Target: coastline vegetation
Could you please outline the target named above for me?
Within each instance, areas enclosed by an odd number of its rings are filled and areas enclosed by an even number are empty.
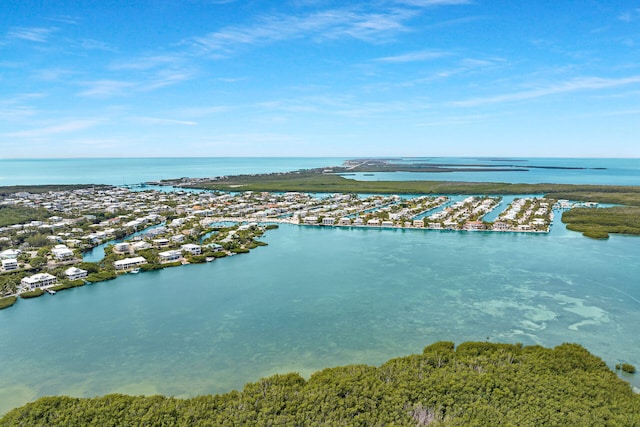
[[[0,310],[10,307],[15,304],[17,300],[17,296],[9,296],[11,297],[0,298]]]
[[[68,280],[63,283],[59,285],[51,287],[50,289],[57,292],[60,291],[77,287],[84,286],[85,282],[83,280],[79,280],[69,281]]]
[[[36,290],[30,291],[20,293],[20,297],[25,299],[34,298],[42,296],[45,292],[43,289],[37,288]]]
[[[430,194],[473,195],[478,194],[497,195],[520,194],[544,194],[549,198],[556,199],[565,198],[578,201],[591,201],[603,203],[616,203],[640,206],[640,186],[577,185],[573,184],[520,184],[485,182],[429,181],[357,181],[333,174],[328,174],[318,170],[297,171],[299,172],[228,176],[208,181],[181,185],[185,187],[227,191],[262,191],[285,192],[290,191],[320,193]],[[618,199],[612,199],[612,194],[617,194]]]
[[[0,424],[8,426],[39,425],[55,426],[70,425],[128,425],[222,426],[237,425],[335,425],[364,426],[383,425],[406,426],[467,426],[472,425],[567,426],[590,425],[627,426],[640,424],[640,397],[601,360],[577,344],[563,344],[552,349],[536,346],[467,342],[456,347],[450,342],[439,342],[426,347],[422,353],[390,360],[380,366],[352,365],[321,370],[306,379],[295,373],[275,375],[246,385],[242,391],[183,399],[159,396],[130,396],[115,394],[95,398],[44,397],[9,412],[0,420]]]
[[[640,207],[613,207],[596,209],[586,208],[575,208],[569,211],[564,212],[562,216],[562,222],[566,224],[567,228],[574,231],[582,232],[585,236],[598,239],[605,239],[609,237],[609,233],[625,234],[632,235],[640,235]]]

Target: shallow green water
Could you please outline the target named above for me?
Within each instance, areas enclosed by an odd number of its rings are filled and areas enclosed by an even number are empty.
[[[421,351],[422,347],[436,340],[486,340],[551,346],[564,342],[579,342],[611,365],[621,360],[640,366],[638,328],[640,316],[640,238],[614,236],[608,241],[592,241],[557,224],[550,235],[442,232],[411,230],[334,229],[287,226],[267,232],[269,246],[241,255],[208,263],[133,275],[32,300],[22,300],[12,308],[0,312],[0,413],[41,395],[60,394],[91,396],[114,392],[184,396],[228,391],[272,373],[296,371],[304,375],[325,367],[354,363],[378,364],[390,358]]]

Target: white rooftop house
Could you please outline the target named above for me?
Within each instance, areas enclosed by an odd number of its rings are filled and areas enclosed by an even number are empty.
[[[170,251],[166,251],[158,253],[159,258],[160,262],[167,262],[176,261],[180,259],[181,259],[182,255],[181,251],[177,250],[168,250]]]
[[[122,260],[114,261],[113,265],[116,270],[126,270],[130,268],[136,267],[147,263],[146,259],[143,257],[135,257],[131,258],[126,258]]]
[[[17,270],[18,268],[18,261],[15,259],[3,259],[2,262],[2,267],[3,271],[10,271]]]
[[[0,259],[16,259],[22,252],[21,250],[17,249],[7,249],[7,250],[0,252]]]
[[[329,226],[333,226],[335,223],[335,218],[331,217],[324,217],[322,220],[322,225]]]
[[[185,244],[181,246],[182,251],[190,253],[192,255],[200,255],[202,251],[200,246],[195,244]]]
[[[131,247],[132,247],[134,251],[144,250],[152,248],[152,245],[148,242],[144,241],[140,241],[132,244]]]
[[[170,243],[170,242],[168,239],[164,238],[158,238],[160,239],[156,239],[152,240],[153,246],[157,248],[166,247],[168,247]]]
[[[127,242],[119,242],[121,243],[116,243],[114,246],[114,251],[122,253],[127,252],[129,252],[130,248],[130,244]]]
[[[303,222],[306,224],[317,224],[318,220],[318,217],[314,216],[307,216],[303,218]]]
[[[42,289],[50,287],[56,284],[57,278],[51,274],[45,273],[40,273],[21,279],[21,285],[28,290],[33,290],[37,288],[42,288]]]
[[[64,245],[56,245],[51,251],[55,259],[60,260],[69,260],[74,258],[74,254],[73,251]]]
[[[77,280],[81,279],[86,278],[88,274],[87,270],[80,269],[75,267],[71,267],[67,269],[64,271],[65,274],[69,280]]]
[[[351,224],[351,222],[350,218],[346,217],[341,217],[339,221],[339,225],[343,226],[347,226]]]

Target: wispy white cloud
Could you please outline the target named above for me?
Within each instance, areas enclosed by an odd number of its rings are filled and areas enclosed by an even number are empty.
[[[335,39],[342,37],[348,37],[372,42],[388,40],[395,34],[408,30],[404,23],[410,17],[415,16],[415,12],[400,8],[377,12],[362,11],[355,9],[346,8],[322,11],[304,16],[288,15],[283,14],[266,16],[253,25],[228,27],[219,31],[211,33],[203,37],[196,37],[186,42],[208,53],[228,54],[235,48],[245,45],[262,44],[286,40],[308,37],[314,40]]]
[[[191,72],[186,70],[161,70],[152,77],[139,85],[139,89],[143,91],[150,91],[172,85],[191,79],[195,75]]]
[[[223,113],[227,112],[232,110],[232,107],[223,105],[219,105],[215,106],[197,107],[182,109],[177,112],[177,113],[184,117],[195,118],[203,117],[216,114]]]
[[[194,126],[198,124],[198,123],[194,121],[190,121],[173,119],[162,118],[152,117],[137,117],[133,119],[133,120],[139,123],[146,124],[158,124],[177,125]]]
[[[30,101],[45,97],[46,93],[25,93],[23,94],[18,94],[4,99],[0,99],[0,120],[11,122],[15,122],[21,120],[29,118],[30,120],[37,115],[37,109],[33,105],[29,105]]]
[[[112,46],[107,43],[98,40],[90,39],[82,39],[74,43],[83,49],[88,50],[98,50],[111,52],[115,52],[118,50]]]
[[[135,59],[131,59],[124,61],[120,61],[115,63],[110,66],[110,69],[115,70],[147,70],[170,65],[180,64],[184,62],[183,56],[171,54],[167,55],[164,55],[155,55],[143,56]]]
[[[48,69],[35,70],[32,75],[35,79],[50,82],[54,81],[58,81],[62,79],[67,79],[74,75],[75,72],[69,69],[53,68],[46,68]]]
[[[20,105],[9,108],[0,105],[0,120],[13,122],[19,120],[30,118],[36,115],[36,111],[34,107],[30,106]]]
[[[11,97],[3,98],[5,99],[0,99],[0,105],[13,105],[34,99],[42,98],[46,96],[46,93],[42,92],[32,92],[26,93],[17,94]]]
[[[456,5],[463,5],[473,3],[469,0],[395,0],[395,3],[412,6],[421,7],[447,6]]]
[[[15,138],[39,138],[64,133],[74,132],[93,127],[103,121],[99,119],[83,119],[81,120],[74,120],[59,124],[21,131],[5,133],[3,136]]]
[[[111,80],[107,79],[82,82],[78,84],[86,89],[80,91],[77,95],[84,97],[99,97],[104,98],[116,96],[124,96],[134,92],[146,92],[155,90],[179,83],[193,78],[194,74],[187,70],[176,70],[169,69],[155,71],[149,75],[139,76],[137,80]]]
[[[136,87],[136,83],[128,81],[108,80],[98,80],[96,81],[89,81],[81,82],[80,85],[87,88],[78,93],[79,96],[88,97],[108,97],[125,94],[129,90]]]
[[[247,80],[247,77],[217,77],[216,80],[227,83],[233,83],[241,81]]]
[[[46,18],[46,19],[50,21],[58,22],[66,24],[69,24],[73,25],[78,23],[79,19],[79,18],[71,16],[59,15],[61,16],[57,16]]]
[[[617,17],[619,20],[628,23],[636,21],[640,19],[640,8],[637,8],[630,11],[623,13]]]
[[[606,78],[592,77],[578,78],[555,85],[529,90],[487,97],[451,102],[450,106],[467,107],[471,107],[485,105],[519,101],[532,99],[564,93],[611,88],[633,84],[640,83],[640,76],[632,76],[623,78]]]
[[[415,114],[430,108],[430,104],[423,99],[417,98],[405,101],[391,101],[385,102],[363,101],[353,96],[310,96],[297,99],[276,100],[258,103],[254,106],[268,114],[278,112],[298,114],[302,113],[327,116],[339,116],[353,119],[368,118],[388,118],[391,113],[398,113]]]
[[[44,43],[48,41],[50,35],[58,30],[55,28],[29,27],[17,27],[12,29],[7,33],[7,37],[13,39],[18,39],[41,43]]]
[[[394,56],[390,56],[378,58],[374,59],[379,62],[398,63],[405,63],[410,62],[425,61],[439,58],[451,55],[447,52],[443,52],[433,51],[424,50],[420,51],[411,52]]]

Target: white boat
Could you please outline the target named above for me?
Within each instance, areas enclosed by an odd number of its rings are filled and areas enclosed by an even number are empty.
[[[140,272],[140,268],[135,268],[131,270],[130,273],[135,274],[136,274]]]

